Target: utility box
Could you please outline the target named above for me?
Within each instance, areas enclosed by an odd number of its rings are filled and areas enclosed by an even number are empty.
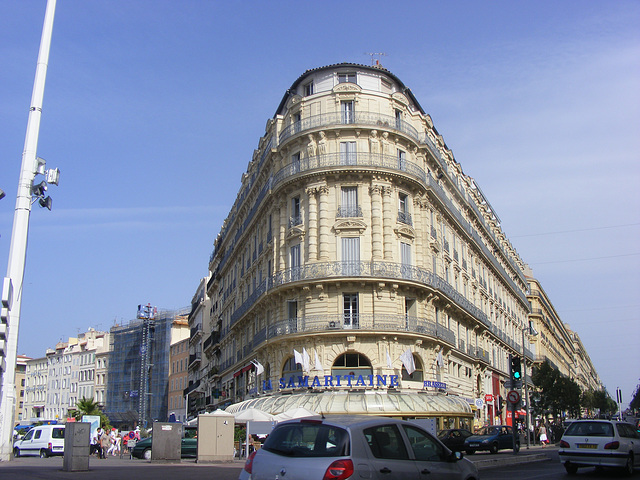
[[[234,437],[234,431],[235,421],[233,415],[224,413],[222,414],[214,413],[216,414],[204,414],[198,416],[198,435],[197,458],[197,463],[216,463],[229,462],[233,461]]]
[[[179,423],[169,423],[157,422],[153,424],[152,438],[153,436],[152,447],[152,452],[151,461],[162,463],[179,463],[181,460],[181,446],[183,425]]]
[[[64,445],[63,471],[89,471],[90,441],[91,423],[85,422],[69,422],[65,424]]]

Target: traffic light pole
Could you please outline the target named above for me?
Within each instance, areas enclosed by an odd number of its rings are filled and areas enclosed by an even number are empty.
[[[530,410],[528,393],[527,380],[527,376],[525,348],[525,329],[522,329],[522,343],[523,365],[523,373],[524,395],[525,411],[526,441],[527,449],[531,448],[530,447]]]

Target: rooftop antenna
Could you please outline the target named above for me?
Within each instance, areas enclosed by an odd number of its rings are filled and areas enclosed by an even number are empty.
[[[387,54],[383,52],[365,52],[365,55],[370,55],[371,57],[371,65],[374,66],[378,66],[380,65],[380,61],[382,56],[387,56]],[[379,58],[375,59],[375,64],[374,61],[374,57],[376,56]]]

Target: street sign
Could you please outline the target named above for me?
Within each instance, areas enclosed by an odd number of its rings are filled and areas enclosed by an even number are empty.
[[[520,400],[520,394],[517,390],[512,390],[508,392],[507,397],[507,401],[512,404],[517,404]]]

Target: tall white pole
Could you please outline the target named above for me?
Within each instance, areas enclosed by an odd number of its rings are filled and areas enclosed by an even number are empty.
[[[55,10],[56,0],[47,0],[44,22],[30,107],[17,195],[7,271],[7,277],[11,282],[13,294],[10,301],[6,345],[6,370],[2,372],[2,387],[0,401],[0,461],[9,461],[12,448],[12,437],[16,399],[15,388],[15,373],[22,292],[31,206],[31,189],[38,166],[36,155],[44,91]]]

